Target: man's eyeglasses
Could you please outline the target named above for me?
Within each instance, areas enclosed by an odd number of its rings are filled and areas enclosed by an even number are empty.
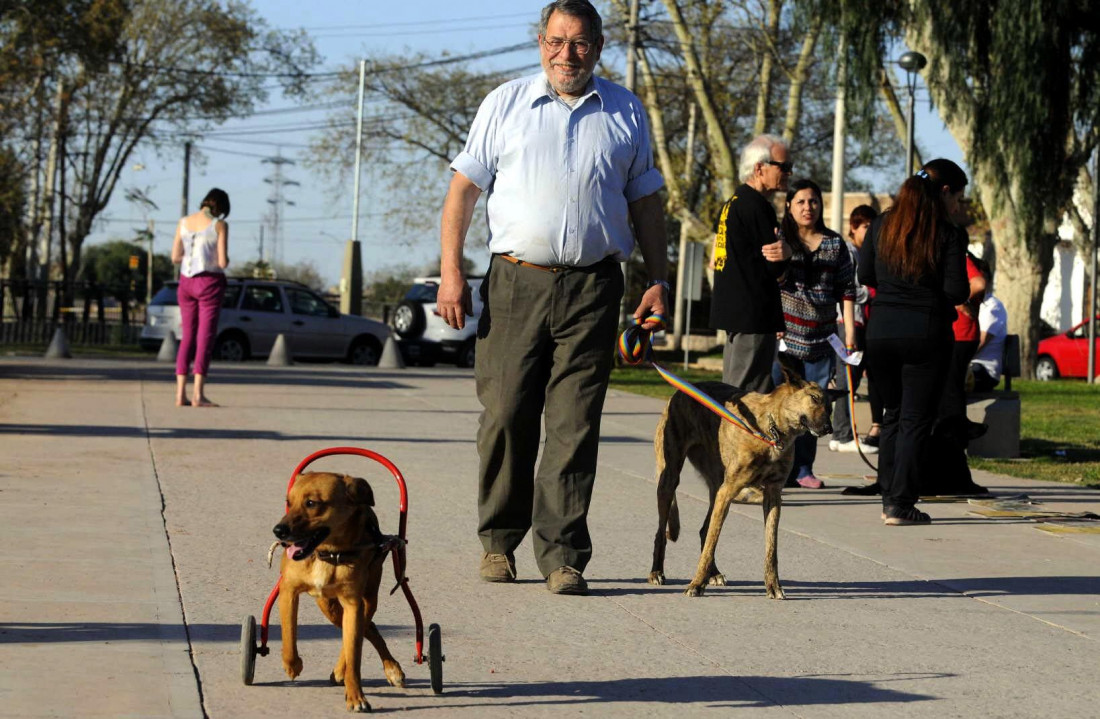
[[[548,38],[543,40],[543,43],[552,54],[560,53],[566,46],[571,46],[574,51],[580,56],[585,56],[590,52],[594,44],[592,42],[583,40],[570,41],[557,38]]]
[[[793,168],[793,162],[789,161],[781,162],[770,160],[763,163],[780,168],[781,173],[787,174],[792,172]]]

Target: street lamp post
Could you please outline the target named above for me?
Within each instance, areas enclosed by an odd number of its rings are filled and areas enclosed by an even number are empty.
[[[899,58],[898,64],[907,74],[908,103],[907,134],[906,177],[911,176],[914,172],[914,116],[916,77],[918,72],[926,66],[927,60],[923,54],[913,51],[908,51]]]

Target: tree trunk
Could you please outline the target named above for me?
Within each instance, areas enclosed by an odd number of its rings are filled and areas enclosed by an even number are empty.
[[[685,20],[676,0],[663,0],[667,9],[682,51],[687,72],[687,80],[703,115],[709,144],[715,164],[715,172],[723,197],[731,197],[736,186],[737,172],[731,149],[716,108],[707,86],[703,72],[694,46],[693,35]]]
[[[823,17],[819,14],[814,17],[809,28],[804,36],[798,60],[795,68],[791,75],[786,115],[782,137],[788,144],[792,143],[797,133],[802,107],[802,97],[809,70],[813,62],[814,49],[824,23]]]
[[[772,77],[775,60],[775,50],[778,44],[779,27],[782,4],[782,0],[769,0],[767,23],[765,28],[764,47],[762,56],[756,112],[753,135],[757,136],[766,133],[771,99]]]

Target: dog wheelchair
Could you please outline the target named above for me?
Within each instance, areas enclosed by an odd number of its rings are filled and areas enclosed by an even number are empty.
[[[431,688],[436,695],[442,693],[442,664],[445,659],[442,650],[440,625],[432,623],[428,628],[428,653],[423,652],[424,626],[418,605],[411,591],[405,572],[408,499],[405,480],[395,465],[383,456],[370,450],[351,447],[334,447],[315,452],[301,461],[292,474],[287,487],[288,495],[296,480],[305,468],[316,460],[333,455],[357,455],[377,462],[390,471],[399,486],[399,533],[385,544],[385,550],[392,552],[394,570],[397,583],[391,593],[400,587],[410,606],[415,622],[415,651],[414,662],[419,665],[428,662]],[[256,655],[267,656],[270,652],[268,645],[270,613],[279,595],[281,575],[264,606],[260,623],[259,646],[256,642],[256,620],[251,614],[243,619],[240,642],[241,662],[241,675],[244,685],[251,685],[253,681]]]

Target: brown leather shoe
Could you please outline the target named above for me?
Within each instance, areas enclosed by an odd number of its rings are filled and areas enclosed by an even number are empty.
[[[505,554],[485,553],[480,564],[480,576],[483,581],[494,583],[513,583],[516,578],[514,555],[510,553]]]
[[[588,591],[587,583],[579,571],[569,566],[562,566],[552,572],[547,578],[547,587],[551,593],[567,595],[587,595]]]

